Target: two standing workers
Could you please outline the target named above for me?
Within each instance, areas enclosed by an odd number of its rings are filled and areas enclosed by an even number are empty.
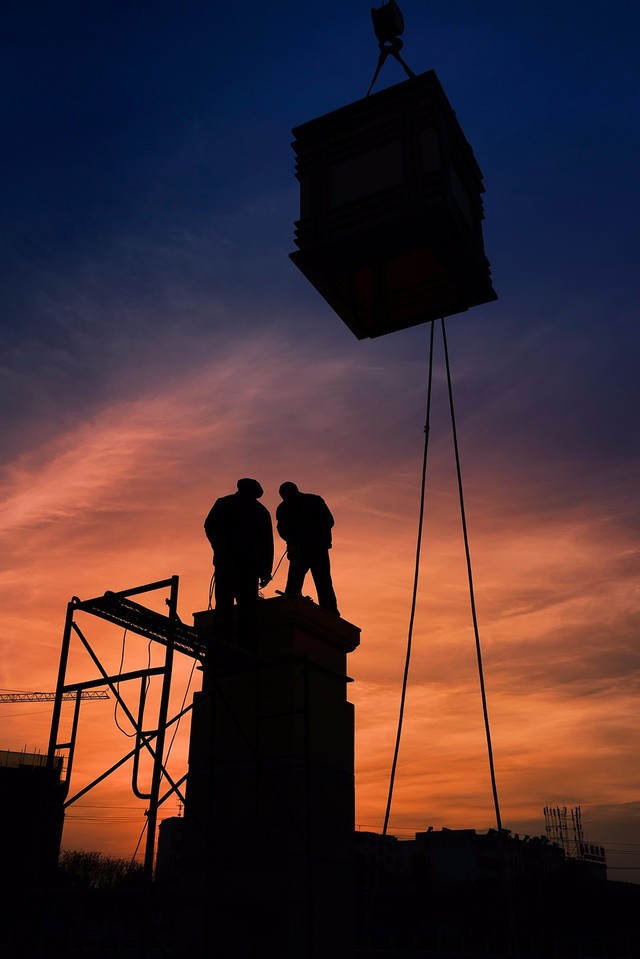
[[[237,481],[237,492],[217,499],[206,518],[204,525],[205,533],[212,547],[215,572],[215,602],[217,630],[221,636],[231,634],[234,598],[238,606],[240,642],[247,646],[252,640],[259,588],[265,587],[272,577],[274,546],[271,519],[268,509],[258,502],[264,491],[256,479],[244,478]],[[319,606],[339,616],[331,575],[329,553],[334,519],[324,500],[315,494],[302,493],[294,483],[286,482],[280,488],[281,502],[276,510],[277,531],[287,544],[289,570],[284,596],[300,595],[307,572],[311,572],[317,590]]]

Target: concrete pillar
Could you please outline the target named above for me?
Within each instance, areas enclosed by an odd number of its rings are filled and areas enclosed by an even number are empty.
[[[208,644],[202,691],[195,696],[184,814],[184,878],[208,918],[201,922],[201,938],[213,954],[241,958],[274,954],[284,959],[348,958],[354,951],[354,711],[347,699],[347,654],[359,646],[359,629],[306,599],[280,597],[259,603],[255,652],[250,653],[213,638],[215,612],[195,613],[194,624]]]

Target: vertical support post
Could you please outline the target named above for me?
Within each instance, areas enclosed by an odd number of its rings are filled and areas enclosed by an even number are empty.
[[[68,780],[70,780],[72,772],[79,721],[79,717],[82,697],[82,689],[76,690],[76,696],[74,704],[74,710],[71,734],[69,744],[69,749],[66,775]]]
[[[77,604],[72,599],[68,604],[60,656],[58,674],[47,756],[47,768],[50,772],[53,768],[58,737],[62,705],[63,689],[65,682],[74,612]],[[66,782],[69,778],[69,773],[67,769]]]
[[[149,807],[147,814],[147,832],[144,865],[144,876],[149,882],[153,877],[153,870],[159,795],[163,771],[164,747],[171,684],[177,610],[178,577],[174,575],[171,579],[169,606],[169,627],[167,640],[164,671],[158,722],[155,757],[153,767]]]

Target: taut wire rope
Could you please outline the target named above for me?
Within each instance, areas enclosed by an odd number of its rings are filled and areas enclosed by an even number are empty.
[[[426,410],[424,432],[425,437],[423,455],[419,516],[412,597],[402,689],[397,730],[383,829],[382,835],[387,834],[389,820],[402,731],[411,655],[413,630],[417,598],[425,500],[427,463],[429,440],[431,402],[433,371],[434,321],[430,325],[430,337]]]
[[[449,358],[444,317],[441,322],[448,391],[455,457],[462,526],[469,587],[469,593],[475,642],[483,714],[487,745],[492,791],[498,832],[502,831],[501,817],[498,796],[486,693],[483,664],[476,610],[473,579],[463,489],[453,397]]]
[[[496,778],[481,647],[476,609],[475,596],[462,478],[449,355],[444,317],[441,322],[449,401],[460,508],[469,590],[469,594],[486,739],[492,792],[498,832],[502,832],[502,825]],[[425,436],[423,457],[418,527],[411,608],[397,730],[382,835],[387,834],[399,753],[406,700],[418,588],[421,549],[424,518],[433,372],[433,358],[434,322],[431,322],[426,413],[424,430]]]

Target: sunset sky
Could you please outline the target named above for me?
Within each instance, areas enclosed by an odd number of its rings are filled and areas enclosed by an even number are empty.
[[[429,330],[426,326],[359,343],[290,262],[298,201],[290,128],[365,96],[379,56],[366,0],[227,4],[208,2],[36,2],[5,11],[2,67],[3,191],[0,269],[2,436],[0,687],[7,691],[54,690],[67,601],[180,575],[180,618],[207,607],[212,557],[201,526],[214,498],[234,491],[239,476],[256,476],[273,515],[284,479],[325,497],[336,518],[332,564],[341,614],[362,629],[361,646],[349,659],[350,697],[356,708],[357,826],[381,831],[397,720],[411,599],[420,490]],[[544,834],[544,805],[581,806],[586,839],[606,846],[612,879],[640,881],[639,414],[638,170],[640,166],[638,12],[634,5],[542,1],[525,7],[495,0],[444,5],[404,0],[404,57],[415,73],[435,69],[483,171],[486,187],[484,237],[499,300],[447,321],[475,589],[503,826],[520,833]],[[495,827],[469,601],[439,327],[421,573],[405,724],[389,831],[404,838],[423,828]],[[132,856],[144,823],[144,804],[132,796],[126,775],[103,785],[70,809],[63,845]],[[112,701],[85,704],[76,766],[78,788],[131,745]],[[47,750],[51,707],[3,703],[1,749]],[[86,622],[110,670],[146,665],[147,641]],[[189,660],[177,665],[174,700],[179,703],[201,683]],[[374,90],[406,79],[398,63],[387,62]],[[264,596],[284,588],[286,561]],[[175,766],[184,765],[186,744],[178,735]]]

